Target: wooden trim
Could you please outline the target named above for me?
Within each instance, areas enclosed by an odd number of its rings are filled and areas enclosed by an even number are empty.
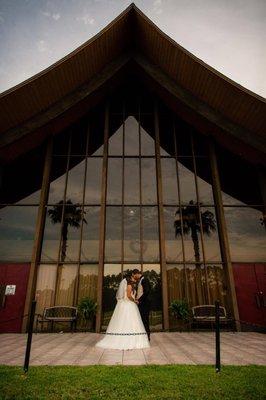
[[[264,224],[264,228],[266,229],[266,169],[261,166],[260,165],[257,169],[258,180],[260,188],[262,200],[263,202],[263,216],[262,216]]]
[[[125,251],[125,214],[124,216],[125,210],[125,112],[126,114],[125,105],[125,101],[123,100],[122,118],[123,122],[122,129],[122,196],[121,217],[121,268],[121,275],[123,278],[124,274]]]
[[[104,266],[105,242],[106,211],[106,206],[107,184],[108,160],[108,150],[109,128],[109,104],[107,103],[105,107],[105,111],[104,120],[105,118],[104,127],[104,138],[103,161],[102,175],[101,198],[101,203],[100,226],[99,253],[99,263],[98,276],[97,299],[97,303],[96,326],[96,332],[100,332],[101,328],[102,318],[102,294],[103,288]]]
[[[79,243],[78,258],[78,262],[77,273],[75,283],[73,301],[73,306],[77,305],[78,303],[78,298],[80,279],[80,273],[81,255],[83,238],[84,218],[85,199],[86,187],[87,172],[88,162],[88,148],[90,136],[90,122],[88,121],[86,137],[86,143],[84,173],[83,184],[82,201],[81,205],[82,213],[82,219],[80,229],[80,238]]]
[[[154,107],[154,117],[155,139],[155,152],[156,166],[157,188],[158,209],[159,219],[159,233],[160,255],[161,263],[162,285],[163,314],[163,326],[165,330],[169,330],[169,320],[168,297],[167,277],[166,264],[165,241],[165,229],[164,225],[163,204],[162,181],[161,165],[160,154],[160,144],[159,127],[159,123],[158,106],[155,100]]]
[[[63,197],[62,212],[62,214],[60,226],[60,234],[58,251],[57,260],[57,269],[56,276],[55,289],[53,301],[53,305],[56,305],[56,301],[59,290],[59,278],[63,263],[62,263],[61,259],[62,239],[63,227],[65,212],[66,204],[65,206],[66,201],[66,197],[68,181],[69,170],[70,160],[71,149],[72,137],[73,132],[71,130],[71,132],[68,143],[68,151],[66,169],[65,181]]]
[[[42,244],[44,229],[46,212],[46,208],[45,206],[47,202],[49,191],[49,186],[51,166],[52,161],[53,143],[53,139],[54,138],[50,137],[47,143],[45,159],[44,164],[42,184],[36,225],[34,241],[32,256],[29,275],[27,287],[27,291],[26,296],[23,315],[28,314],[31,308],[31,304],[35,297],[37,280],[38,264],[40,259]],[[26,331],[29,319],[24,318],[22,325],[22,332]]]
[[[231,261],[229,244],[223,206],[221,189],[218,166],[214,141],[210,140],[209,143],[209,151],[212,179],[213,196],[214,196],[218,230],[222,257],[226,274],[227,283],[229,288],[230,299],[230,303],[232,310],[234,318],[236,321],[236,327],[237,331],[241,331],[241,327],[239,321],[239,314],[236,295],[232,264]]]
[[[189,304],[190,304],[189,292],[188,287],[188,279],[187,275],[186,258],[185,253],[184,236],[184,232],[183,213],[183,209],[181,199],[181,189],[179,171],[178,150],[177,138],[176,131],[176,123],[174,113],[173,115],[173,122],[172,120],[173,128],[173,132],[174,150],[176,169],[177,188],[178,192],[178,206],[180,211],[181,233],[182,258],[183,258],[182,263],[184,268],[185,276],[185,296]]]
[[[139,235],[140,241],[140,257],[141,271],[143,274],[143,240],[144,236],[143,231],[144,226],[143,221],[143,208],[142,204],[143,200],[142,191],[142,150],[141,141],[142,137],[141,126],[141,117],[140,102],[140,98],[138,95],[138,128],[139,160],[139,231],[140,237]]]
[[[204,268],[205,276],[205,282],[206,280],[205,288],[207,292],[207,301],[209,305],[210,303],[210,296],[208,273],[206,265],[205,247],[204,240],[203,224],[202,223],[201,208],[199,190],[198,184],[197,167],[194,148],[194,142],[192,134],[190,132],[191,146],[193,162],[194,178],[196,191],[197,201],[197,206],[199,218],[200,226],[200,233],[201,241],[202,255]],[[201,282],[196,283],[201,285],[203,286]],[[196,267],[197,269],[197,265],[196,263]]]
[[[134,53],[134,60],[136,63],[136,71],[142,80],[144,70],[150,79],[145,80],[166,103],[171,108],[186,121],[204,134],[215,136],[219,141],[224,142],[229,139],[229,145],[227,142],[227,148],[232,152],[239,154],[239,150],[242,145],[248,146],[248,152],[247,147],[243,147],[241,151],[245,150],[245,157],[257,162],[259,158],[264,165],[265,161],[266,144],[264,138],[260,135],[256,135],[222,115],[219,111],[214,110],[211,106],[198,99],[188,90],[180,85],[162,70],[159,66],[154,64],[145,57],[139,53]],[[138,66],[141,71],[137,71]],[[227,136],[225,139],[221,135]]]

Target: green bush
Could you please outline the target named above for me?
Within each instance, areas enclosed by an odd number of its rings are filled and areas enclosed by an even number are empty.
[[[174,316],[178,319],[180,319],[184,321],[188,321],[190,317],[191,313],[189,307],[189,306],[186,300],[175,300],[171,302],[170,307],[169,307]]]
[[[86,297],[82,299],[78,305],[78,310],[81,315],[85,320],[89,320],[93,318],[95,316],[97,308],[97,303],[93,300],[88,297]]]

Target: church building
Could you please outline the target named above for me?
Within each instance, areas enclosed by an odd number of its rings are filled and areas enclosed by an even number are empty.
[[[22,332],[26,330],[31,301],[37,299],[37,313],[42,314],[45,307],[57,305],[76,306],[87,296],[97,303],[95,330],[99,332],[105,330],[115,305],[115,293],[122,278],[131,269],[138,268],[149,278],[152,288],[152,307],[150,321],[153,331],[175,329],[176,321],[169,308],[173,300],[185,300],[190,308],[197,305],[213,305],[216,299],[224,306],[229,317],[234,320],[233,329],[256,329],[266,324],[266,100],[236,83],[204,63],[165,34],[133,4],[98,34],[71,53],[43,71],[0,95],[0,332]]]

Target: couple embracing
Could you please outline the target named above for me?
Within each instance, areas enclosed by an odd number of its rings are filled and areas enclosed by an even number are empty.
[[[114,311],[106,331],[104,338],[99,341],[96,345],[98,347],[104,348],[125,350],[146,348],[150,347],[149,341],[150,339],[149,318],[150,306],[150,282],[138,269],[134,269],[128,276],[121,281],[116,295],[117,303]]]

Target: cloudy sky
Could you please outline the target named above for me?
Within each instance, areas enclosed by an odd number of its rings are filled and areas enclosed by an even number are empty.
[[[247,88],[261,95],[266,98],[266,81],[265,77],[266,63],[266,0],[135,0],[136,5],[166,33],[191,52],[210,65]],[[66,55],[98,32],[130,4],[129,0],[0,0],[0,92],[5,90],[19,83],[42,70]]]

